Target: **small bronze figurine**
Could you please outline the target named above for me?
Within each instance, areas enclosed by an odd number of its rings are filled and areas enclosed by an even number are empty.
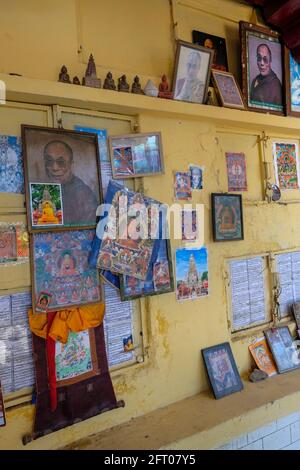
[[[118,78],[118,91],[125,92],[129,92],[129,85],[126,80],[126,75],[122,75],[122,76]]]
[[[67,72],[67,67],[64,65],[63,65],[59,74],[59,82],[67,83],[71,83],[70,77],[68,73]]]
[[[90,54],[88,65],[83,80],[82,85],[90,87],[101,88],[101,79],[97,78],[95,61],[92,54]]]
[[[165,74],[163,74],[161,83],[159,85],[159,90],[158,97],[162,98],[171,99],[173,98],[173,92],[169,90],[169,84],[167,80],[167,78]]]
[[[116,90],[116,86],[113,78],[112,77],[112,73],[110,72],[108,72],[105,79],[103,87],[104,89],[115,90]]]
[[[79,76],[75,76],[73,79],[73,84],[77,85],[81,85],[80,81],[78,77]]]
[[[131,92],[137,94],[144,94],[143,90],[141,88],[140,80],[138,76],[135,76],[132,85]]]

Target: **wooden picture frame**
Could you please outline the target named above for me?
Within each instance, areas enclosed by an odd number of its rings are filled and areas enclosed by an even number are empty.
[[[164,166],[161,132],[154,132],[152,133],[130,134],[126,135],[112,136],[108,137],[109,150],[111,162],[113,178],[117,179],[134,178],[155,175],[159,175],[164,173]]]
[[[285,45],[284,50],[285,79],[286,108],[286,114],[289,116],[300,117],[300,65],[294,59],[289,49]]]
[[[210,382],[215,398],[218,399],[231,394],[242,390],[243,386],[232,352],[229,342],[224,343],[203,349],[201,350],[202,354]]]
[[[233,74],[232,73],[215,70],[212,69],[212,79],[215,90],[220,104],[224,107],[239,109],[245,109],[245,106],[241,92]]]
[[[206,103],[208,89],[210,78],[211,67],[215,50],[189,43],[184,41],[178,40],[173,79],[173,92],[174,100],[186,101],[201,104]]]
[[[241,62],[242,66],[242,92],[247,109],[253,111],[283,115],[285,107],[284,72],[284,66],[283,47],[278,33],[266,28],[242,21],[240,21]]]
[[[279,373],[283,373],[300,367],[300,360],[298,354],[297,347],[293,344],[293,340],[289,328],[286,326],[282,326],[268,329],[268,330],[263,331],[274,358]]]
[[[65,230],[77,228],[91,228],[96,226],[96,209],[102,201],[102,196],[100,172],[100,162],[97,136],[93,133],[26,125],[22,125],[22,139],[24,159],[25,193],[27,212],[27,219],[29,232]],[[56,209],[55,200],[51,199],[60,196],[61,213]],[[41,192],[35,201],[34,199],[32,185],[35,185],[33,189]],[[33,214],[36,209],[39,214]]]
[[[58,388],[74,384],[74,383],[81,382],[97,375],[100,373],[98,363],[96,348],[95,333],[93,328],[76,333],[69,332],[68,342],[64,345],[56,340],[55,348],[56,376]],[[68,352],[68,348],[72,349],[72,353],[73,364],[68,365],[69,356]],[[65,377],[58,377],[60,373],[62,376],[62,370],[64,370],[66,375]],[[79,356],[75,364],[74,356],[75,354]],[[73,367],[73,371],[69,370]]]
[[[213,239],[216,242],[226,241],[243,240],[244,238],[242,196],[239,194],[217,193],[211,193],[212,215]]]
[[[88,262],[88,258],[90,254],[92,242],[94,238],[94,230],[90,229],[84,230],[71,230],[32,233],[30,239],[32,257],[30,258],[31,264],[32,292],[32,307],[35,313],[37,311],[39,298],[42,292],[47,292],[51,299],[47,308],[47,312],[63,310],[69,307],[73,307],[100,302],[102,298],[98,272],[96,268],[89,267]]]

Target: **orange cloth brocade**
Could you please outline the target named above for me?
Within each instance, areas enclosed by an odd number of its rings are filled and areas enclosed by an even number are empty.
[[[49,332],[49,336],[55,341],[59,341],[63,343],[67,343],[69,331],[76,332],[83,331],[90,328],[94,328],[98,326],[103,322],[105,307],[103,303],[99,303],[85,306],[57,311]],[[33,313],[32,309],[29,309],[28,311],[30,330],[36,335],[45,339],[47,338],[47,313]]]

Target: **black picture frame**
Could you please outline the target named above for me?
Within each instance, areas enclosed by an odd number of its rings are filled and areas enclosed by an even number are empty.
[[[229,342],[225,342],[220,344],[206,348],[201,350],[209,379],[215,398],[219,399],[223,397],[242,390],[243,386],[232,352]]]
[[[236,241],[244,239],[243,210],[242,205],[242,195],[238,194],[220,193],[211,193],[212,217],[213,239],[215,242],[228,241]],[[231,218],[231,223],[229,219],[229,218]]]
[[[227,55],[226,42],[225,38],[224,38],[196,30],[192,30],[192,39],[193,43],[204,47],[208,47],[214,50],[214,54],[212,64],[212,69],[228,72],[228,62]]]
[[[288,326],[282,326],[280,327],[276,327],[263,331],[274,358],[279,373],[283,373],[292,370],[300,368],[300,361],[296,346],[294,345],[292,337]]]

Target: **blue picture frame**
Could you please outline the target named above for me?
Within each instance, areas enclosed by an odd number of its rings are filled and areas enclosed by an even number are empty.
[[[243,386],[229,343],[224,343],[209,347],[201,350],[205,365],[215,398],[219,399],[223,397],[242,390]]]

